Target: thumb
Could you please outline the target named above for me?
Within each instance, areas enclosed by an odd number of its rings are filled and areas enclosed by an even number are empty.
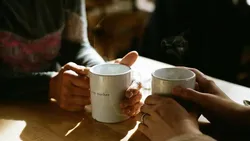
[[[136,51],[132,51],[130,52],[126,55],[120,60],[117,61],[120,61],[120,65],[121,64],[129,66],[132,66],[137,59],[138,57],[138,53]]]
[[[116,59],[114,63],[120,63],[122,59],[120,58],[118,59]]]

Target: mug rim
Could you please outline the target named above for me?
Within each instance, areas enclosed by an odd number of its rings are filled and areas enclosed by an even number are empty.
[[[131,67],[130,67],[126,65],[114,63],[105,63],[103,64],[99,64],[94,66],[90,68],[89,72],[94,75],[98,76],[111,77],[120,76],[130,73],[132,71]],[[114,74],[102,74],[93,72],[93,69],[96,67],[103,65],[108,65],[106,64],[111,65],[118,65],[127,67],[129,70],[122,73]]]
[[[196,75],[193,71],[183,68],[171,67],[167,68],[163,68],[157,69],[151,73],[152,77],[155,78],[165,81],[188,81],[193,79],[197,76]],[[185,78],[181,79],[167,79],[159,77],[154,74],[157,70],[163,70],[164,69],[180,69],[191,72],[192,74],[192,76],[190,77]]]

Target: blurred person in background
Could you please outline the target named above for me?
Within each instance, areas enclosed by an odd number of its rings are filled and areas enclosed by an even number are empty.
[[[56,99],[58,105],[65,110],[74,111],[84,110],[84,106],[90,103],[89,79],[87,76],[88,71],[87,67],[91,67],[105,62],[102,58],[91,46],[88,40],[87,33],[87,26],[85,6],[85,0],[21,0],[0,0],[0,82],[1,86],[0,90],[0,99],[7,99],[47,101],[51,98]],[[138,87],[134,85],[126,93],[126,97],[122,103],[122,108],[125,113],[132,116],[139,110],[141,94]],[[138,56],[137,52],[131,52],[118,62],[130,66],[135,62]]]

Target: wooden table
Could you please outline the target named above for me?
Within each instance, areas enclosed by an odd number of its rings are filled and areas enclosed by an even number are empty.
[[[94,121],[89,112],[80,112],[74,113],[61,110],[54,102],[48,103],[20,102],[0,102],[0,141],[17,141],[21,140],[26,141],[120,141],[118,140],[125,141],[129,140],[134,141],[147,141],[147,138],[139,132],[135,132],[137,128],[138,123],[133,119],[117,124],[105,124]],[[140,57],[132,68],[141,73],[141,81],[146,82],[143,87],[150,87],[150,82],[151,72],[156,69],[164,67],[171,67],[171,65],[166,64],[151,60],[146,58]],[[222,80],[214,79],[216,82],[232,99],[241,104],[244,99],[250,99],[250,89],[245,87],[223,81]],[[150,90],[144,89],[144,100],[149,93],[150,95]],[[200,121],[205,121],[207,120],[201,117]]]

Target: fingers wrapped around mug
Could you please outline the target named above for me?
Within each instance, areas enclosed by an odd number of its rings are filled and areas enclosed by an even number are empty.
[[[123,101],[122,101],[120,105],[123,112],[125,114],[129,116],[133,116],[139,113],[140,109],[140,108],[142,105],[141,98],[142,100],[142,94],[140,90],[142,87],[140,82],[137,82],[135,80],[127,90],[125,93],[125,97]]]
[[[78,75],[76,72],[70,70],[66,70],[68,71],[63,72],[62,77],[61,88],[59,98],[57,99],[59,103],[59,106],[64,109],[70,111],[78,111],[84,109],[84,106],[90,104],[90,95],[89,84],[89,80],[87,77]]]
[[[138,127],[138,131],[140,131],[141,132],[152,140],[151,135],[155,133],[152,133],[152,130],[155,130],[154,132],[158,132],[160,131],[156,131],[154,127],[154,126],[158,124],[158,125],[160,124],[162,125],[166,123],[161,124],[162,120],[158,113],[157,114],[155,105],[150,105],[144,104],[141,108],[141,112],[136,116],[136,120],[140,122],[139,126]]]
[[[156,111],[155,112],[155,107],[152,105],[146,105],[146,104],[142,106],[139,114],[136,116],[136,120],[141,122],[141,124],[143,124],[147,126],[150,126],[151,123],[152,125],[153,119],[154,118],[158,117],[158,115]]]

